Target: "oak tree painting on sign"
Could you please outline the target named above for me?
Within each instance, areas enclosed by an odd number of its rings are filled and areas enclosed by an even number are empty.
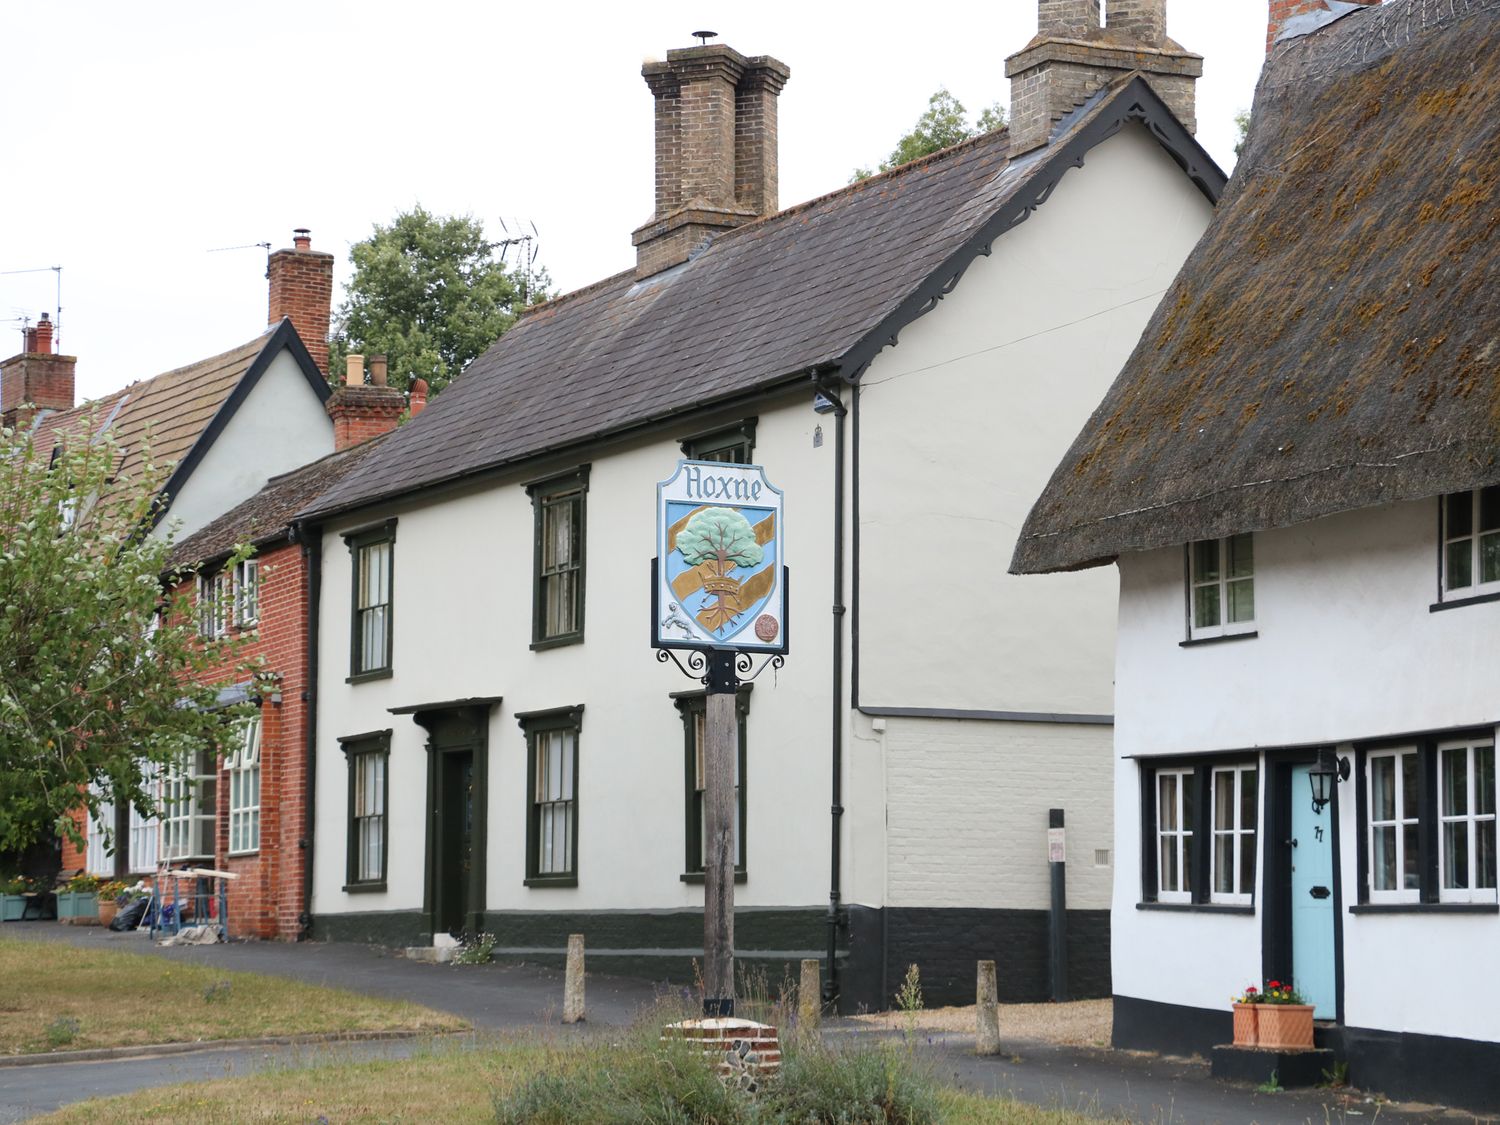
[[[783,536],[782,493],[768,482],[761,467],[684,460],[670,479],[658,484],[658,565],[655,592],[653,642],[657,647],[722,648],[780,653],[787,649],[784,608],[785,578],[780,546]]]

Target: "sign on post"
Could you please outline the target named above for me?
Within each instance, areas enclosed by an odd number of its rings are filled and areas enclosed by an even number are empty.
[[[786,580],[783,556],[783,493],[769,482],[760,466],[682,460],[671,478],[658,484],[657,521],[657,562],[653,591],[653,646],[659,648],[727,649],[774,654],[787,652]]]

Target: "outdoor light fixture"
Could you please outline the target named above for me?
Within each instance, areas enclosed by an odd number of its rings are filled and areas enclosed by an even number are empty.
[[[1319,814],[1331,799],[1336,782],[1345,780],[1349,777],[1350,766],[1347,758],[1339,758],[1330,750],[1319,751],[1317,764],[1310,770],[1309,775],[1313,811]]]

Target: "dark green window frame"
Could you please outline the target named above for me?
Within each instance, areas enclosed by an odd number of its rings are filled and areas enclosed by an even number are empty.
[[[396,521],[392,519],[379,526],[344,535],[352,561],[350,648],[350,673],[345,682],[356,683],[391,677],[393,662],[394,570],[394,545],[396,538]],[[385,602],[362,605],[362,567],[366,551],[379,546],[386,546]],[[366,644],[374,636],[366,628],[367,619],[379,633],[379,645]],[[373,663],[369,648],[377,648],[376,655],[384,655],[383,662]]]
[[[579,760],[583,704],[517,714],[516,719],[525,735],[527,744],[526,827],[526,874],[524,885],[530,887],[576,887],[578,883]],[[560,763],[568,782],[565,798],[546,800],[538,789],[538,757],[549,736],[560,732],[572,734],[571,761]],[[564,870],[542,871],[542,836],[549,823],[554,827],[559,813],[565,817],[562,833],[566,861]]]
[[[702,792],[698,786],[698,731],[700,722],[706,717],[706,694],[701,691],[673,693],[672,698],[683,720],[685,760],[685,861],[681,881],[700,884],[705,876],[702,850],[703,824]],[[752,684],[744,684],[737,690],[736,700],[738,776],[737,799],[739,826],[735,876],[735,883],[744,883],[747,876],[747,722]]]
[[[586,501],[590,466],[583,466],[571,472],[526,485],[534,507],[533,631],[531,649],[537,650],[583,642],[586,574]],[[564,551],[559,551],[556,537],[559,520],[569,521]]]
[[[391,729],[338,738],[340,746],[345,755],[348,772],[346,834],[346,883],[342,889],[348,894],[386,891],[390,840],[389,776]],[[366,836],[361,832],[364,822],[371,822],[378,818],[379,846],[379,877],[361,871],[361,848]],[[358,779],[372,757],[379,764],[379,790],[374,813],[367,804],[362,810],[357,801]]]
[[[752,417],[730,427],[723,427],[689,436],[681,440],[681,448],[684,456],[689,459],[737,464],[752,464],[756,429],[758,418]]]

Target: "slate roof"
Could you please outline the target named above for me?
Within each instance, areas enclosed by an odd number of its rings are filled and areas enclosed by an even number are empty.
[[[1152,319],[1130,360],[1056,471],[1022,531],[1012,563],[1014,572],[1041,572],[1103,564],[1120,554],[1293,524],[1329,514],[1500,483],[1500,0],[1388,0],[1276,47],[1258,86],[1246,152],[1210,225]]]
[[[1050,145],[1010,163],[1007,132],[999,131],[731,231],[690,261],[640,282],[626,272],[531,310],[409,424],[393,434],[371,458],[303,513],[322,518],[801,380],[823,368],[851,377],[905,323],[927,309],[989,243],[1039,205],[1068,167],[1130,115],[1150,114],[1155,135],[1214,198],[1223,176],[1138,76],[1110,86],[1061,126]]]
[[[271,478],[259,492],[177,543],[169,560],[171,568],[185,568],[226,558],[242,543],[248,542],[259,548],[286,541],[296,513],[356,469],[387,438],[388,434],[375,437],[349,449],[333,453],[290,472]]]

